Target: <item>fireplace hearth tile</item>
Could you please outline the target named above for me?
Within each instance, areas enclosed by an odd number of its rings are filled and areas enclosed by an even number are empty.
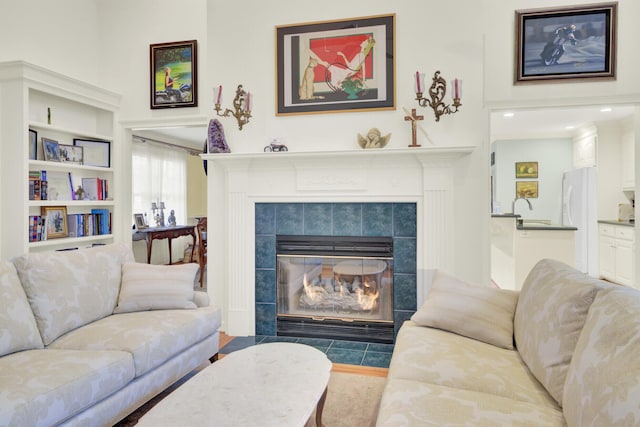
[[[362,231],[363,236],[392,236],[393,206],[389,203],[369,203],[363,205],[362,216]]]
[[[327,350],[326,354],[329,359],[334,363],[354,365],[361,365],[365,355],[365,351],[352,350],[349,349],[333,348],[333,346]]]
[[[325,203],[308,203],[304,205],[304,235],[332,235],[332,205]]]
[[[391,358],[391,353],[379,353],[375,352],[367,351],[364,356],[362,363],[362,365],[367,366],[375,367],[388,368]]]
[[[272,336],[267,336],[261,341],[261,345],[263,343],[284,342],[293,343],[297,343],[299,339],[300,338],[294,337]]]
[[[256,234],[261,235],[271,235],[275,234],[276,226],[276,205],[272,203],[262,203],[256,204],[255,211],[255,229]]]
[[[394,238],[394,273],[411,274],[416,274],[416,238]]]
[[[260,270],[256,270],[255,275],[255,282],[256,302],[261,303],[276,303],[276,271],[271,269],[262,269]]]
[[[333,204],[333,235],[344,236],[361,236],[362,230],[362,203],[340,203],[338,204]]]
[[[259,335],[266,335],[268,336],[276,334],[276,303],[256,303],[255,313],[256,319],[256,333]]]
[[[246,337],[235,337],[228,342],[224,347],[224,354],[229,354],[235,351],[243,349],[260,343],[264,340],[264,336],[248,336]]]
[[[393,237],[416,237],[417,233],[416,218],[417,218],[416,203],[399,203],[393,205]]]
[[[416,274],[394,274],[394,310],[416,310],[417,287],[416,282]]]
[[[276,257],[276,241],[274,235],[270,235],[266,236],[255,236],[255,268],[275,269]]]
[[[386,368],[388,368],[394,346],[390,344],[367,343],[316,338],[272,336],[257,335],[248,337],[237,337],[233,338],[225,345],[220,349],[220,353],[224,355],[254,345],[272,342],[293,342],[312,346],[326,354],[335,363]]]
[[[285,235],[300,235],[304,234],[303,221],[301,220],[303,217],[303,203],[281,203],[276,205],[276,234]]]
[[[364,342],[348,341],[335,340],[333,344],[330,349],[338,349],[351,350],[366,351],[368,344]]]
[[[370,343],[367,348],[367,352],[386,353],[392,354],[394,347],[394,345],[390,344]]]
[[[326,353],[326,352],[332,344],[333,340],[328,339],[314,338],[301,338],[296,342],[303,344],[309,345],[321,351]]]

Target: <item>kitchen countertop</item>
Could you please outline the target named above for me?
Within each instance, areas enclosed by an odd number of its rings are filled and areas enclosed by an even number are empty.
[[[560,224],[553,224],[546,220],[522,220],[521,215],[517,214],[491,214],[492,218],[512,218],[516,220],[516,229],[521,230],[563,231],[575,231],[578,229],[576,227],[564,226]]]
[[[631,227],[635,227],[635,222],[633,221],[627,221],[609,220],[598,220],[598,223],[608,224],[615,225],[626,226]]]

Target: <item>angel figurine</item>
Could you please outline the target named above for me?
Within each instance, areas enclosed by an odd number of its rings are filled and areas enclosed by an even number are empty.
[[[364,137],[360,134],[358,134],[358,143],[362,149],[376,148],[381,148],[385,147],[390,139],[391,135],[390,133],[383,137],[381,136],[381,132],[376,128],[371,128],[368,132],[366,137]]]

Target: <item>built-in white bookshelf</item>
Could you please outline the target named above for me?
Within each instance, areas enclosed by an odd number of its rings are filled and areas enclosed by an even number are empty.
[[[122,224],[119,200],[122,196],[117,175],[119,146],[118,116],[120,96],[103,89],[21,61],[0,63],[0,144],[0,199],[2,203],[0,214],[0,255],[2,259],[31,251],[54,250],[89,247],[94,244],[110,243],[123,238],[128,227]],[[88,141],[98,147],[83,148],[85,164],[71,162],[44,160],[42,138],[54,141],[63,146],[75,146],[77,140]],[[34,235],[33,220],[48,212],[65,213],[66,226],[46,238]],[[68,221],[80,216],[101,221],[99,229],[91,227],[91,234],[77,232]],[[90,179],[100,184],[100,191],[94,195],[84,197],[77,189]],[[46,175],[46,192],[40,194],[41,182]],[[35,179],[39,181],[36,195],[33,189]],[[63,177],[67,176],[70,180],[66,186]]]

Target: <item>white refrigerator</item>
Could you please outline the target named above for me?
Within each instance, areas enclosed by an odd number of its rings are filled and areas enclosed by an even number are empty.
[[[566,171],[563,175],[562,221],[564,226],[578,227],[575,233],[575,242],[576,246],[575,255],[575,268],[594,277],[598,277],[598,237],[596,191],[596,170],[593,166]]]

